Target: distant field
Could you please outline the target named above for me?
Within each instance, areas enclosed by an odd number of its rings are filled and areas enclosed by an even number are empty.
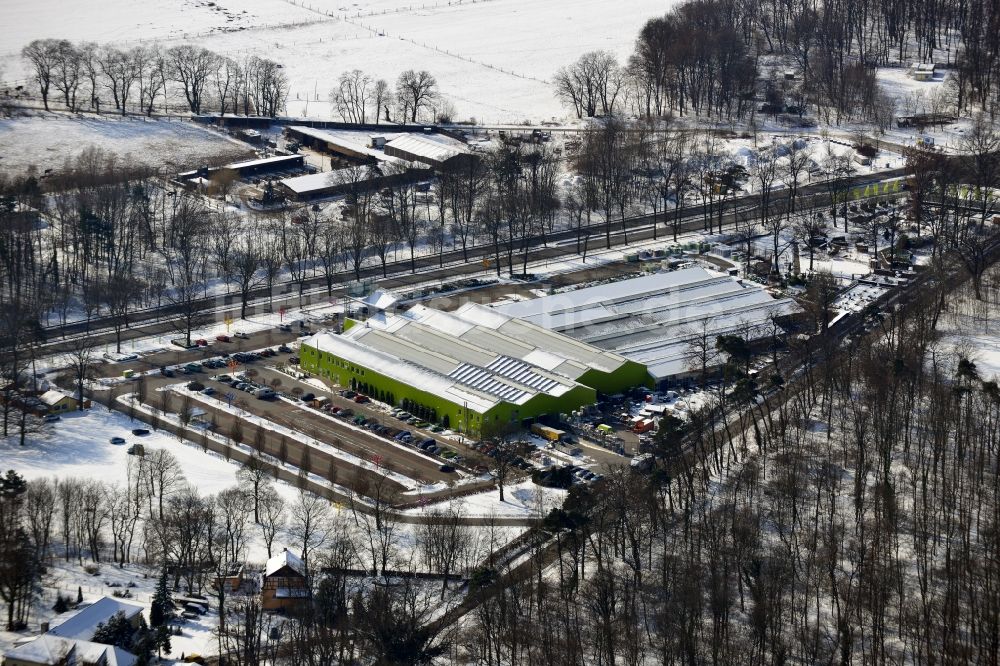
[[[250,154],[246,147],[221,135],[188,122],[176,121],[171,122],[139,119],[89,118],[82,119],[52,115],[0,120],[0,171],[9,174],[22,173],[33,165],[42,173],[46,169],[60,170],[67,161],[92,145],[139,163],[172,171],[194,168],[207,161],[215,161],[222,158],[235,159]]]
[[[24,78],[24,70],[16,54],[29,40],[46,35],[109,42],[166,39],[195,41],[230,56],[250,52],[266,54],[283,63],[291,80],[288,113],[328,118],[331,111],[326,96],[339,73],[356,67],[391,81],[405,68],[428,69],[437,76],[442,92],[449,98],[461,118],[472,116],[487,123],[545,119],[566,115],[546,83],[554,71],[592,49],[609,49],[625,60],[640,28],[648,18],[663,13],[678,0],[628,0],[620,3],[603,0],[499,0],[410,2],[406,0],[378,0],[354,3],[343,0],[217,0],[212,7],[207,0],[154,0],[138,3],[127,0],[102,0],[66,6],[61,0],[8,0],[0,4],[0,24],[8,27],[0,49],[0,63],[8,80]]]

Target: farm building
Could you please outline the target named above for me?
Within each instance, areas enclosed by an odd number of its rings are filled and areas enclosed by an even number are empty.
[[[695,341],[707,338],[713,342],[720,335],[737,334],[746,336],[751,342],[773,337],[776,332],[774,323],[802,311],[792,299],[775,299],[758,285],[695,267],[672,272],[655,274],[499,306],[496,311],[554,331],[645,365],[657,384],[670,384],[701,371],[695,352]]]
[[[452,165],[464,159],[473,158],[466,150],[460,141],[441,135],[422,135],[411,134],[399,136],[384,144],[384,151],[386,155],[412,162],[422,163],[436,169]]]
[[[386,161],[387,157],[382,151],[371,147],[361,140],[346,132],[337,132],[299,125],[294,125],[285,129],[285,134],[288,139],[300,142],[303,145],[339,158],[350,163],[366,163]]]
[[[278,182],[279,189],[289,198],[296,201],[307,201],[327,197],[339,196],[348,192],[357,185],[351,182],[354,176],[349,168],[304,175],[283,179]],[[385,176],[380,173],[377,167],[371,167],[363,187],[372,190],[398,186],[408,182],[412,183],[429,178],[431,174],[428,169],[409,169],[404,172]]]
[[[647,381],[645,367],[544,329],[497,315],[485,307],[471,305],[449,314],[418,305],[402,315],[379,314],[363,323],[354,323],[341,335],[320,333],[302,343],[300,367],[345,386],[350,386],[454,429],[478,434],[491,427],[519,426],[550,414],[566,413],[595,401],[598,389],[616,391]]]
[[[233,163],[218,167],[209,168],[207,167],[178,174],[178,180],[183,181],[194,181],[198,179],[207,179],[220,172],[231,172],[240,178],[247,178],[252,176],[269,174],[281,171],[300,169],[304,167],[304,155],[282,155]]]

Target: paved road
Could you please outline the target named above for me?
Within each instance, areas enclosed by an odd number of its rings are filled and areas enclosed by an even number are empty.
[[[443,256],[443,267],[439,266],[439,257],[431,256],[417,258],[414,273],[408,260],[388,263],[388,278],[383,278],[380,266],[367,266],[361,270],[361,278],[377,280],[379,288],[404,289],[423,283],[447,282],[484,272],[482,259],[495,260],[493,248],[487,244],[469,249],[467,263],[461,250],[447,251]],[[330,293],[325,289],[326,279],[319,275],[304,282],[308,292],[300,299],[297,288],[288,283],[277,286],[273,299],[263,287],[252,291],[253,304],[248,309],[249,315],[271,312],[280,307],[321,303],[344,296],[343,284],[354,281],[356,275],[348,270],[334,276],[335,287]],[[607,247],[606,224],[598,221],[581,230],[571,229],[529,239],[529,262],[563,259],[576,251],[576,238],[586,235],[588,252]],[[740,211],[740,216],[751,215],[759,203],[758,195],[746,195],[710,207],[701,205],[688,207],[679,213],[679,232],[687,233],[705,230],[710,212],[714,229],[732,227],[737,217],[733,211]],[[672,211],[668,219],[666,214],[637,216],[612,223],[610,243],[614,248],[658,237],[669,243],[673,237],[667,228],[675,219]],[[904,175],[904,169],[896,169],[873,176],[857,176],[801,186],[798,193],[797,210],[829,206],[832,191]],[[114,342],[110,318],[99,318],[91,321],[46,327],[46,335],[50,341],[45,352],[54,353],[71,349],[59,338],[89,332],[97,345]],[[124,332],[125,340],[177,331],[176,321],[162,320],[177,312],[176,306],[134,311],[129,319],[138,324]],[[220,322],[228,318],[239,319],[239,295],[230,294],[198,301],[209,321]],[[773,215],[784,211],[789,198],[786,190],[772,193],[770,208]],[[518,248],[514,258],[514,271],[520,270],[522,256]]]

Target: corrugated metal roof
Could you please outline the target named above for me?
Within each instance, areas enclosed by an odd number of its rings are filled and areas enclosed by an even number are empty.
[[[801,310],[792,299],[775,299],[759,286],[696,267],[672,272],[645,276],[500,306],[496,310],[504,315],[522,317],[524,321],[550,329],[646,365],[654,378],[661,379],[690,371],[693,357],[692,340],[703,335],[745,334],[751,339],[769,336],[772,317],[793,314]]]
[[[455,145],[450,145],[419,135],[404,135],[387,142],[384,148],[398,150],[417,157],[439,163],[466,152]]]

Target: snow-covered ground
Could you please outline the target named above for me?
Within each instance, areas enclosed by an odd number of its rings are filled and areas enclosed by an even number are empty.
[[[235,160],[253,154],[247,145],[190,122],[178,120],[169,121],[134,117],[105,116],[101,118],[52,114],[40,114],[27,117],[0,120],[0,172],[22,173],[30,167],[36,167],[40,174],[48,169],[59,170],[89,147],[96,147],[119,156],[122,161],[163,169],[170,173],[204,163]]]
[[[300,2],[276,0],[153,0],[141,3],[113,0],[69,6],[59,0],[8,0],[0,5],[0,22],[7,36],[0,50],[0,65],[5,71],[5,80],[23,82],[27,75],[18,55],[23,45],[36,38],[51,37],[108,42],[129,46],[166,39],[169,46],[187,39],[233,57],[252,52],[283,62],[291,83],[287,113],[294,115],[329,117],[328,93],[339,73],[357,68],[393,82],[401,71],[412,68],[430,70],[437,78],[444,96],[454,104],[459,118],[474,116],[482,122],[507,122],[565,116],[566,112],[552,94],[548,81],[557,68],[574,61],[587,50],[608,49],[624,62],[644,21],[666,11],[674,1],[630,0],[625,5],[601,0],[581,0],[570,5],[561,0],[432,0],[423,4],[404,0],[379,0],[346,4],[327,0]]]
[[[142,437],[131,435],[131,429],[145,426],[118,412],[113,412],[100,405],[89,410],[64,414],[58,422],[46,425],[44,432],[29,436],[25,446],[19,446],[16,437],[0,439],[0,458],[4,469],[13,469],[29,480],[46,477],[99,479],[109,483],[123,483],[127,481],[129,455],[126,451],[132,443],[141,443],[148,453],[153,449],[162,448],[170,451],[178,461],[187,481],[202,494],[213,494],[236,484],[236,474],[239,466],[186,441],[182,441],[164,432],[154,432]],[[297,494],[298,490],[280,482],[277,486],[289,500]],[[112,445],[110,437],[124,437],[126,445]]]

